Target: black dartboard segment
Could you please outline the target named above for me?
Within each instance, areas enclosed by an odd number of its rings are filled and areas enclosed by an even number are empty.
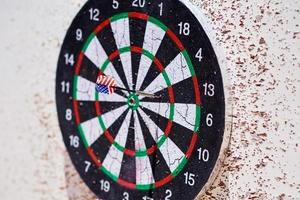
[[[222,75],[216,55],[210,41],[200,23],[185,1],[175,0],[90,0],[84,6],[74,20],[66,36],[59,58],[56,81],[56,98],[59,121],[64,140],[73,163],[85,183],[100,199],[108,200],[113,199],[140,199],[144,200],[159,199],[194,199],[202,190],[213,173],[224,143],[226,102]],[[159,96],[160,98],[143,97],[134,92],[117,91],[109,96],[95,91],[97,77],[104,74],[115,79],[119,87],[134,91],[138,90]]]

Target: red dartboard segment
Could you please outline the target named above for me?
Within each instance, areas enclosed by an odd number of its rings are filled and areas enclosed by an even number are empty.
[[[129,18],[134,18],[143,20],[148,21],[149,17],[148,15],[143,13],[137,12],[129,12],[128,14]]]
[[[73,100],[73,108],[75,116],[76,124],[79,125],[81,121],[80,118],[78,107],[78,103],[77,100]]]
[[[200,90],[197,77],[195,76],[192,77],[193,81],[195,94],[196,99],[196,103],[197,105],[201,105],[202,104],[201,101]]]
[[[90,156],[95,164],[96,164],[96,165],[99,169],[101,167],[101,163],[97,158],[97,157],[91,148],[87,148],[87,151]]]
[[[119,50],[117,50],[114,52],[109,56],[109,60],[112,61],[118,56],[120,55],[120,54]]]
[[[94,31],[95,36],[96,35],[101,32],[104,28],[110,24],[110,19],[108,19],[104,21],[99,25],[97,27]]]
[[[198,133],[194,133],[192,138],[191,143],[186,154],[187,159],[189,159],[193,152],[196,142],[198,138]]]
[[[81,53],[79,54],[77,62],[75,68],[75,75],[79,75],[82,62],[84,57],[84,53],[83,52],[79,52]]]
[[[180,50],[181,51],[183,51],[185,49],[182,43],[181,42],[171,29],[168,29],[167,31],[167,35],[171,38]]]

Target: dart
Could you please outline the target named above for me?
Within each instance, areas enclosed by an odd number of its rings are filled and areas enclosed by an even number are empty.
[[[103,94],[112,94],[117,90],[125,91],[135,93],[138,95],[150,98],[160,98],[160,96],[156,96],[152,94],[150,94],[140,91],[136,91],[123,88],[115,86],[117,85],[116,81],[112,78],[104,75],[99,75],[98,79],[97,77],[96,87],[96,91]]]

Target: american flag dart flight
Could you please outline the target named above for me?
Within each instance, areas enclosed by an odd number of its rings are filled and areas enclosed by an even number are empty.
[[[100,75],[97,80],[96,85],[96,91],[100,93],[107,94],[113,94],[115,90],[116,84],[115,80],[113,78],[102,75]]]
[[[230,135],[231,113],[226,72],[222,56],[212,42],[208,25],[199,9],[186,0],[162,0],[158,1],[142,0],[88,0],[74,19],[68,30],[59,57],[56,79],[56,100],[59,124],[68,153],[78,173],[84,182],[99,199],[108,200],[114,199],[171,200],[183,199],[188,200],[198,199],[211,185],[221,165]]]

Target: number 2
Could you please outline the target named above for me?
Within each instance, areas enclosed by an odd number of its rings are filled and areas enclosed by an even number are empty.
[[[172,191],[168,189],[167,188],[166,192],[165,192],[167,196],[166,195],[165,200],[170,200],[170,199],[172,196]]]

